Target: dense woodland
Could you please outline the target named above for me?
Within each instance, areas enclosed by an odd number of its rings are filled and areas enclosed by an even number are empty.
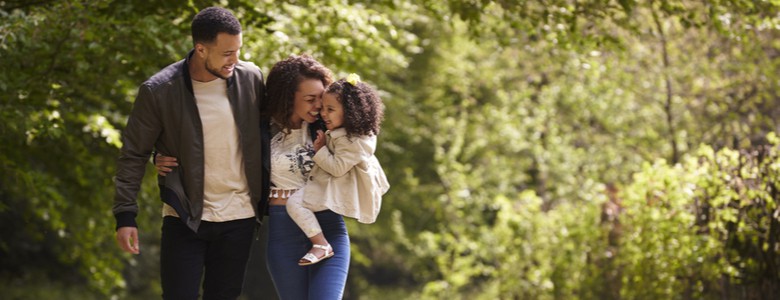
[[[392,185],[376,225],[348,222],[352,243],[352,261],[345,298],[352,299],[779,299],[780,287],[780,0],[465,0],[283,1],[263,0],[181,1],[81,0],[0,0],[0,299],[154,299],[160,295],[158,268],[160,204],[151,163],[140,199],[141,256],[124,255],[114,242],[113,179],[121,135],[140,83],[166,65],[183,58],[191,46],[188,23],[199,9],[216,4],[232,9],[244,25],[242,57],[267,72],[276,61],[291,54],[310,53],[341,76],[354,72],[380,90],[387,110],[377,152]],[[244,291],[248,300],[274,297],[260,254],[254,256]]]

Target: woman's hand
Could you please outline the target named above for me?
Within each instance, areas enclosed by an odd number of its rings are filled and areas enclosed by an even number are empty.
[[[174,157],[164,156],[158,153],[155,157],[155,166],[160,176],[165,176],[172,171],[172,167],[178,166],[177,159]]]
[[[321,130],[317,130],[317,137],[315,141],[314,140],[313,145],[315,152],[315,153],[325,145],[326,140],[325,133]]]

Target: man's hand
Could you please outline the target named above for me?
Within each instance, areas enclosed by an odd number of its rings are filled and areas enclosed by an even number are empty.
[[[172,171],[172,167],[178,166],[177,159],[174,157],[164,156],[158,153],[155,157],[155,166],[160,176],[165,176]]]
[[[124,251],[133,254],[139,254],[140,252],[138,236],[138,231],[136,227],[120,227],[116,233],[116,238],[119,245]]]

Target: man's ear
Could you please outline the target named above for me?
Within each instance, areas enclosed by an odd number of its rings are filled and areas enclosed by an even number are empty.
[[[204,44],[200,43],[196,43],[194,47],[195,53],[197,55],[201,58],[205,59],[207,57],[208,51],[207,47]]]

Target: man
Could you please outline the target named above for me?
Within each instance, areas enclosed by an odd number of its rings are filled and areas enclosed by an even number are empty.
[[[135,220],[138,210],[136,199],[145,170],[145,166],[153,150],[178,158],[177,166],[165,177],[158,176],[161,197],[164,203],[160,262],[163,294],[164,299],[196,299],[203,278],[203,299],[235,299],[240,295],[254,230],[264,214],[268,193],[262,153],[266,148],[261,140],[260,111],[265,93],[262,74],[256,65],[238,60],[242,42],[241,25],[231,12],[223,8],[211,7],[203,10],[194,17],[191,25],[194,48],[185,59],[164,68],[141,85],[134,106],[123,134],[123,144],[117,167],[115,200],[113,210],[117,223],[116,239],[124,251],[135,254],[140,253],[137,224]]]

